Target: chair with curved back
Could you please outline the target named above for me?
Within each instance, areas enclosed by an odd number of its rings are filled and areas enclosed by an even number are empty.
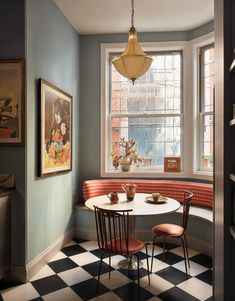
[[[170,237],[179,239],[181,241],[183,249],[185,265],[186,274],[188,274],[187,263],[188,260],[188,265],[190,269],[190,264],[189,260],[187,243],[185,231],[186,231],[187,227],[189,212],[190,207],[193,195],[191,192],[187,191],[181,191],[184,195],[183,210],[183,217],[182,226],[181,226],[174,224],[161,224],[157,225],[152,228],[152,232],[156,235],[154,235],[152,251],[151,267],[151,271],[152,271],[153,265],[153,259],[154,249],[157,237],[162,236],[163,236],[164,240],[163,241],[163,259],[164,261],[165,245],[166,237]]]
[[[133,210],[117,210],[119,211],[102,209],[94,205],[98,245],[101,250],[103,251],[100,262],[97,286],[96,290],[98,291],[98,285],[99,287],[101,269],[103,258],[105,253],[109,253],[109,279],[110,277],[111,255],[119,255],[128,256],[136,255],[137,259],[138,285],[140,285],[139,280],[139,259],[138,252],[145,247],[146,249],[147,266],[148,272],[148,279],[150,284],[149,266],[148,257],[147,244],[140,240],[133,237],[129,237],[130,231],[130,217],[129,213]]]

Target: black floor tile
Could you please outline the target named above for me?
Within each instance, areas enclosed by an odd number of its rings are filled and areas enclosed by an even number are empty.
[[[75,285],[71,286],[71,290],[72,288],[76,294],[84,300],[87,300],[95,297],[96,296],[103,294],[109,291],[105,286],[100,283],[99,286],[98,292],[96,292],[97,282],[98,281],[94,278],[93,278],[86,281],[81,282]]]
[[[204,300],[207,301],[213,301],[213,297],[208,298],[210,299]]]
[[[91,253],[99,258],[101,258],[101,256],[103,252],[101,249],[94,249],[96,250],[91,250],[90,253]],[[104,260],[106,258],[110,256],[109,255],[108,253],[105,253],[103,257]]]
[[[174,268],[175,267],[168,267],[166,268],[161,270],[155,273],[155,274],[176,285],[190,278],[192,277],[183,272],[179,270]]]
[[[212,271],[210,270],[208,270],[194,277],[197,278],[202,281],[210,285],[212,285]]]
[[[173,265],[183,260],[184,260],[184,258],[171,252],[167,251],[164,254],[164,261],[163,258],[163,253],[159,254],[156,256],[154,257],[157,259],[163,261],[168,264],[171,265]]]
[[[41,296],[58,290],[63,288],[67,287],[67,286],[61,278],[57,275],[53,275],[48,277],[47,277],[37,280],[31,282],[31,283],[40,295]]]
[[[77,255],[88,251],[79,245],[75,244],[75,245],[68,246],[62,249],[62,251],[65,255],[70,256]]]
[[[167,250],[171,250],[175,248],[177,248],[180,246],[175,244],[170,243],[166,243],[165,245],[165,249]],[[158,242],[154,245],[156,245],[163,249],[163,244],[164,246],[163,242]]]
[[[48,265],[54,272],[58,273],[74,268],[78,267],[78,265],[73,261],[69,258],[64,258],[59,260],[53,261],[48,263]]]
[[[1,279],[0,282],[0,291],[16,286],[21,284],[22,283],[16,282],[14,282],[3,279]]]
[[[137,280],[138,279],[138,275],[137,270],[132,271],[121,269],[117,270],[124,275],[129,278],[133,281]],[[148,273],[146,269],[142,268],[140,268],[139,272],[140,278],[141,278],[148,275]]]
[[[81,267],[94,277],[97,276],[98,276],[99,270],[100,260],[97,261],[83,266]],[[109,270],[109,265],[104,262],[102,263],[101,274],[107,273]],[[112,266],[110,270],[113,271],[114,269],[113,270]]]
[[[138,284],[132,282],[130,283],[125,285],[121,287],[114,290],[113,291],[115,294],[119,296],[122,300],[127,301],[133,301],[140,300],[142,301],[147,300],[153,297],[153,295],[152,294],[141,287],[138,288]]]
[[[190,260],[194,261],[195,262],[208,268],[212,268],[212,258],[204,254],[200,254],[196,255],[190,258]]]
[[[163,301],[199,301],[198,299],[188,294],[184,291],[178,288],[178,287],[174,287],[162,293],[157,296],[159,298]]]
[[[4,301],[1,295],[0,293],[0,301]]]
[[[29,301],[45,301],[40,297],[36,298]]]
[[[89,241],[88,240],[77,238],[73,238],[73,242],[74,241],[78,244],[85,242]]]

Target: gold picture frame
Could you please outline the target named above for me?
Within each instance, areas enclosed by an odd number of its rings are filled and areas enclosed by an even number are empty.
[[[43,176],[55,174],[63,172],[67,172],[72,170],[72,96],[45,80],[40,79],[40,136],[40,161],[39,176]]]
[[[24,145],[24,115],[25,93],[25,85],[24,64],[24,60],[20,59],[16,59],[6,60],[1,59],[0,62],[0,145]]]

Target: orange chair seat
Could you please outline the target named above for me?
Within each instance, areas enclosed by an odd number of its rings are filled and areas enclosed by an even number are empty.
[[[108,242],[107,247],[107,249],[111,251],[112,252],[116,252],[119,254],[126,255],[127,253],[132,254],[136,253],[142,249],[143,249],[145,245],[143,241],[133,238],[129,238],[128,243],[128,253],[127,250],[126,240],[124,239],[116,238],[116,244],[114,239]]]
[[[172,224],[159,224],[152,228],[152,231],[156,234],[164,236],[167,236],[174,237],[183,235],[184,231],[184,228],[178,225]]]

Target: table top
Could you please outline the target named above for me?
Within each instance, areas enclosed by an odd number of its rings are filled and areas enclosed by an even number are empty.
[[[115,204],[111,204],[109,198],[105,195],[93,197],[87,200],[85,204],[89,209],[94,210],[94,205],[99,207],[103,209],[114,210],[121,210],[130,209],[134,210],[130,212],[130,215],[138,216],[153,215],[163,214],[175,211],[180,208],[180,204],[177,200],[167,197],[164,202],[160,202],[158,203],[154,202],[149,202],[145,199],[150,196],[150,194],[136,193],[133,201],[126,201],[126,193],[119,193],[119,202]]]

